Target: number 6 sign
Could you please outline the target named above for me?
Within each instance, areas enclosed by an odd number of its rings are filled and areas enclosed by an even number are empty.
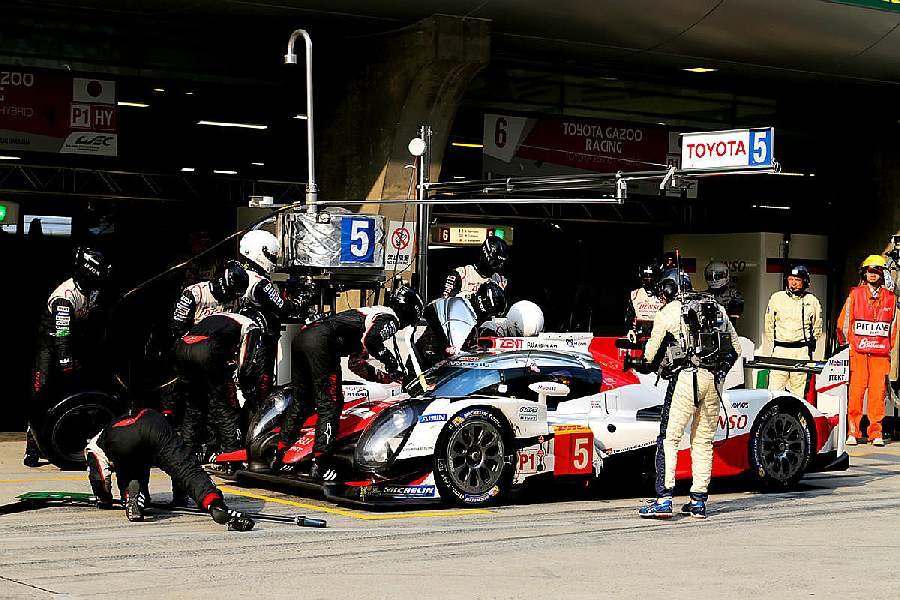
[[[375,237],[375,220],[371,217],[354,217],[343,217],[341,224],[340,263],[374,264]]]
[[[590,475],[593,470],[593,433],[590,428],[581,426],[556,426],[554,430],[554,475]]]

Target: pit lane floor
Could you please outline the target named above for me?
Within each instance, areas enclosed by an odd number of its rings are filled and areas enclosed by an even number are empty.
[[[229,504],[240,509],[327,518],[329,529],[310,529],[262,522],[250,533],[228,532],[205,516],[156,514],[150,522],[130,524],[121,512],[79,507],[60,507],[0,516],[0,598],[275,598],[526,598],[549,597],[590,598],[805,598],[894,597],[900,584],[896,561],[900,548],[900,442],[881,448],[862,446],[852,449],[850,471],[808,476],[796,492],[773,494],[754,493],[744,484],[722,485],[710,504],[710,518],[703,522],[679,516],[668,522],[642,521],[635,515],[645,489],[603,493],[599,499],[586,500],[582,494],[526,496],[512,506],[476,511],[442,510],[375,513],[338,507],[320,500],[223,483]],[[81,472],[61,472],[48,464],[32,470],[21,466],[21,434],[0,434],[0,505],[12,501],[19,492],[42,490],[90,491]],[[169,482],[162,473],[151,480],[151,490],[161,502],[168,499]]]

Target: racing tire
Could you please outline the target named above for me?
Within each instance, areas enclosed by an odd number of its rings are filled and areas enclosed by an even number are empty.
[[[36,440],[43,455],[53,464],[63,470],[83,470],[85,466],[84,449],[88,440],[110,424],[124,410],[114,398],[99,392],[84,392],[72,395],[52,407],[35,430]]]
[[[486,409],[470,408],[453,417],[444,428],[437,440],[434,462],[435,481],[442,498],[447,502],[466,507],[481,507],[498,503],[508,495],[512,481],[511,457],[507,456],[511,449],[509,429],[503,420],[494,413]]]
[[[806,472],[810,461],[813,441],[808,418],[800,407],[776,403],[764,409],[751,430],[749,448],[749,461],[753,475],[764,489],[773,490],[783,490],[791,488],[796,485]]]
[[[280,433],[270,431],[262,434],[249,442],[248,461],[247,470],[254,472],[271,472],[275,459]]]

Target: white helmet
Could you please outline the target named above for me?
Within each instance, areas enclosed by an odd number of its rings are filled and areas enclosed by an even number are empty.
[[[245,234],[240,240],[239,249],[240,254],[256,265],[264,270],[266,274],[270,274],[281,256],[281,247],[277,238],[270,232],[263,230],[254,230]]]
[[[522,300],[513,304],[507,313],[508,325],[511,332],[509,335],[527,337],[535,336],[543,331],[544,323],[544,318],[543,313],[539,306],[532,302],[527,300]]]

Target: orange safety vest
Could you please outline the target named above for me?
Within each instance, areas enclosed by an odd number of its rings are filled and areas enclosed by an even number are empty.
[[[849,340],[854,350],[859,353],[876,356],[889,356],[892,348],[892,325],[896,303],[896,298],[894,293],[884,288],[880,290],[877,300],[872,302],[868,284],[852,288],[850,298],[852,304],[851,319],[849,330]]]

